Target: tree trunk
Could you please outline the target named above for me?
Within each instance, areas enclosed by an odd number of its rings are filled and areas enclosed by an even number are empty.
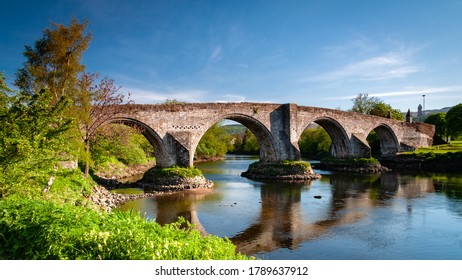
[[[86,138],[85,141],[85,178],[88,178],[89,174],[89,170],[90,156],[90,142],[88,138]]]

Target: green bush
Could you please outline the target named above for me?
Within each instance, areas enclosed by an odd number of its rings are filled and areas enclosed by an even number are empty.
[[[227,132],[225,128],[216,123],[206,131],[206,132],[202,137],[196,149],[195,154],[195,158],[200,159],[206,159],[212,157],[222,157],[226,154],[228,150],[232,150],[231,137]]]
[[[199,232],[183,222],[162,226],[154,222],[147,221],[137,213],[117,211],[113,214],[102,213],[86,208],[40,200],[32,200],[13,198],[0,200],[0,259],[128,259],[248,259],[243,255],[235,253],[235,247],[230,241],[214,236],[201,237]]]
[[[99,133],[96,138],[92,143],[91,147],[91,151],[94,169],[98,171],[104,171],[111,166],[118,166],[122,163],[121,169],[126,165],[148,164],[148,158],[153,156],[154,152],[153,148],[146,138],[133,128],[117,124],[113,124]]]

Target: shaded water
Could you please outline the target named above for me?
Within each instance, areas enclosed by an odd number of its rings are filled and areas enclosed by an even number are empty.
[[[392,172],[379,175],[358,175],[334,173],[318,170],[314,170],[323,175],[322,179],[306,183],[284,183],[272,181],[253,181],[239,176],[256,158],[241,156],[230,156],[224,161],[197,164],[206,177],[214,181],[215,187],[213,191],[195,191],[142,199],[128,202],[120,208],[126,209],[133,208],[162,224],[174,222],[180,215],[196,224],[196,228],[204,234],[211,234],[229,238],[241,252],[264,259],[462,259],[462,174],[403,174]]]

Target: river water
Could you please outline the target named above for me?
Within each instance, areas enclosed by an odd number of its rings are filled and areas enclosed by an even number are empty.
[[[330,260],[409,259],[413,260],[424,259],[462,259],[462,174],[436,174],[387,172],[381,175],[357,175],[314,170],[322,175],[322,179],[304,183],[284,183],[273,181],[254,181],[239,176],[257,158],[246,156],[229,156],[223,161],[197,164],[207,178],[213,180],[215,187],[213,191],[193,191],[131,201],[121,206],[122,209],[134,209],[140,211],[148,218],[163,224],[175,221],[181,216],[194,223],[201,234],[210,234],[230,238],[240,252],[262,259],[305,259]]]

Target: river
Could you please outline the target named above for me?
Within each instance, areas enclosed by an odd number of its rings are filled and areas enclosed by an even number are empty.
[[[462,174],[437,174],[390,172],[379,175],[356,175],[314,170],[323,176],[320,180],[304,183],[284,183],[273,181],[254,181],[239,176],[257,158],[246,156],[227,156],[226,160],[196,164],[207,178],[214,182],[215,188],[211,191],[193,191],[131,201],[121,206],[122,209],[136,209],[148,218],[162,224],[174,222],[180,215],[193,222],[201,233],[227,237],[235,244],[240,252],[262,259],[370,260],[393,259],[399,260],[440,259],[462,259]]]

